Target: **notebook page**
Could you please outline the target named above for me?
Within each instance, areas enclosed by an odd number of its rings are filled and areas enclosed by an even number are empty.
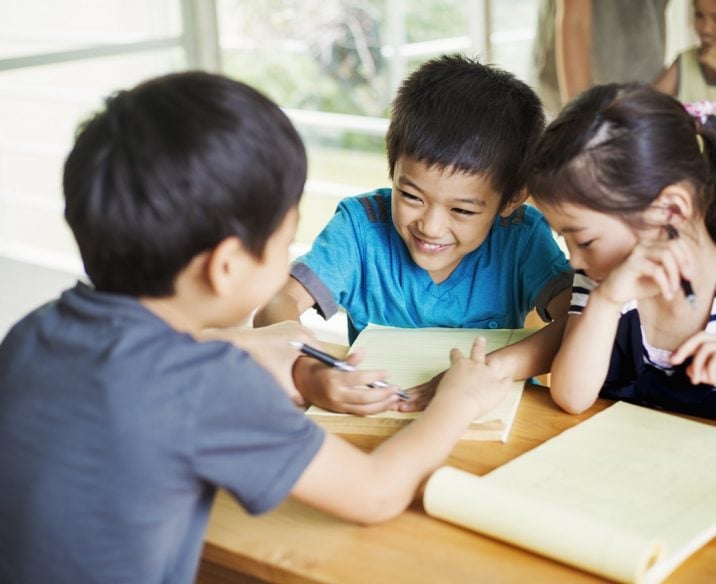
[[[358,348],[365,348],[365,357],[360,365],[360,369],[387,369],[390,373],[389,381],[403,388],[408,388],[425,382],[450,367],[449,352],[453,347],[459,348],[463,354],[468,354],[477,335],[486,337],[488,352],[517,341],[535,331],[528,329],[475,329],[431,328],[409,329],[370,325],[359,334],[351,348],[351,353]]]
[[[658,541],[663,549],[662,558],[650,570],[622,580],[653,582],[661,581],[686,557],[716,535],[716,427],[653,410],[620,402],[481,478],[498,492],[519,491],[519,497],[528,496],[532,509],[559,508],[565,513],[554,513],[553,527],[573,536],[580,527],[576,517],[588,517],[613,527],[615,533],[627,534],[643,542]],[[611,549],[604,549],[597,559],[602,563],[592,567],[593,571],[617,579],[608,569],[618,555]],[[523,515],[521,522],[529,522],[538,530],[542,524],[537,520]]]

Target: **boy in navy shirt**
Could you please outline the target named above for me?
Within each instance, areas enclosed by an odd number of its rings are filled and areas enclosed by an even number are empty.
[[[498,378],[484,360],[484,343],[477,342],[467,359],[456,352],[436,397],[421,418],[368,455],[322,430],[295,407],[278,381],[245,351],[225,341],[203,340],[203,329],[239,323],[283,285],[288,274],[288,247],[294,235],[306,170],[305,150],[294,128],[276,105],[246,85],[209,73],[191,72],[157,78],[107,100],[106,108],[83,127],[64,168],[65,217],[75,235],[91,285],[80,284],[16,323],[0,346],[0,582],[11,584],[99,582],[193,583],[215,489],[226,488],[251,514],[268,511],[288,496],[352,521],[377,522],[398,514],[409,504],[419,483],[444,460],[470,421],[502,399],[510,381]],[[290,369],[298,353],[282,360],[276,351],[275,371]],[[292,381],[303,388],[312,378],[298,376]],[[285,352],[289,346],[285,337],[276,345]],[[317,362],[302,375],[326,367]]]
[[[296,318],[313,306],[327,319],[342,306],[348,312],[350,341],[369,323],[400,327],[521,328],[528,312],[534,308],[546,322],[566,314],[572,272],[540,212],[524,203],[527,197],[525,185],[529,155],[545,124],[540,100],[530,88],[510,74],[460,56],[444,56],[427,62],[404,81],[394,102],[386,142],[392,186],[341,201],[335,215],[314,242],[311,251],[294,262],[290,279],[278,295],[254,318],[257,326]],[[396,395],[389,389],[350,389],[350,384],[361,379],[335,374],[323,385],[312,385],[309,400],[319,405],[339,411],[365,414],[396,406]],[[508,374],[524,378],[547,371],[551,360],[549,354],[511,369]],[[548,344],[555,352],[561,330],[554,329]]]

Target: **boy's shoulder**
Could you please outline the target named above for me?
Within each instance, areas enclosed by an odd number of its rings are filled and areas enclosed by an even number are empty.
[[[379,188],[362,194],[344,198],[339,204],[339,208],[347,212],[358,221],[362,223],[383,224],[387,224],[391,223],[391,188]]]
[[[499,229],[506,229],[513,230],[523,228],[531,229],[541,223],[545,223],[545,220],[540,211],[530,204],[522,204],[512,212],[509,216],[503,217],[498,215],[495,220],[495,226]]]

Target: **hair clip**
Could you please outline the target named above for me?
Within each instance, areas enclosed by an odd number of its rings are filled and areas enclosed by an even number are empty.
[[[716,112],[716,102],[703,100],[704,101],[692,102],[685,102],[683,105],[686,111],[693,117],[697,118],[702,125],[706,124],[708,117]]]

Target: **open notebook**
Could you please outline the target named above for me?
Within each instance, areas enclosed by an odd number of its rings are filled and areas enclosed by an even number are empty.
[[[687,558],[716,535],[716,427],[633,405],[620,402],[482,477],[450,467],[439,469],[428,481],[424,495],[424,506],[428,514],[463,526],[616,581],[653,583],[660,582]]]
[[[443,328],[401,328],[370,325],[360,333],[351,347],[352,351],[361,347],[365,348],[365,358],[360,365],[361,369],[383,369],[389,372],[389,381],[405,389],[424,383],[449,367],[449,350],[455,346],[467,355],[475,337],[481,335],[486,338],[488,352],[522,339],[535,331],[531,329],[465,329]],[[357,416],[327,411],[312,405],[306,413],[325,428],[338,433],[380,435],[391,435],[404,425],[417,417],[420,413],[404,413],[390,411],[368,416]],[[506,441],[521,398],[524,382],[514,382],[504,400],[488,413],[474,420],[462,437],[467,440]]]

